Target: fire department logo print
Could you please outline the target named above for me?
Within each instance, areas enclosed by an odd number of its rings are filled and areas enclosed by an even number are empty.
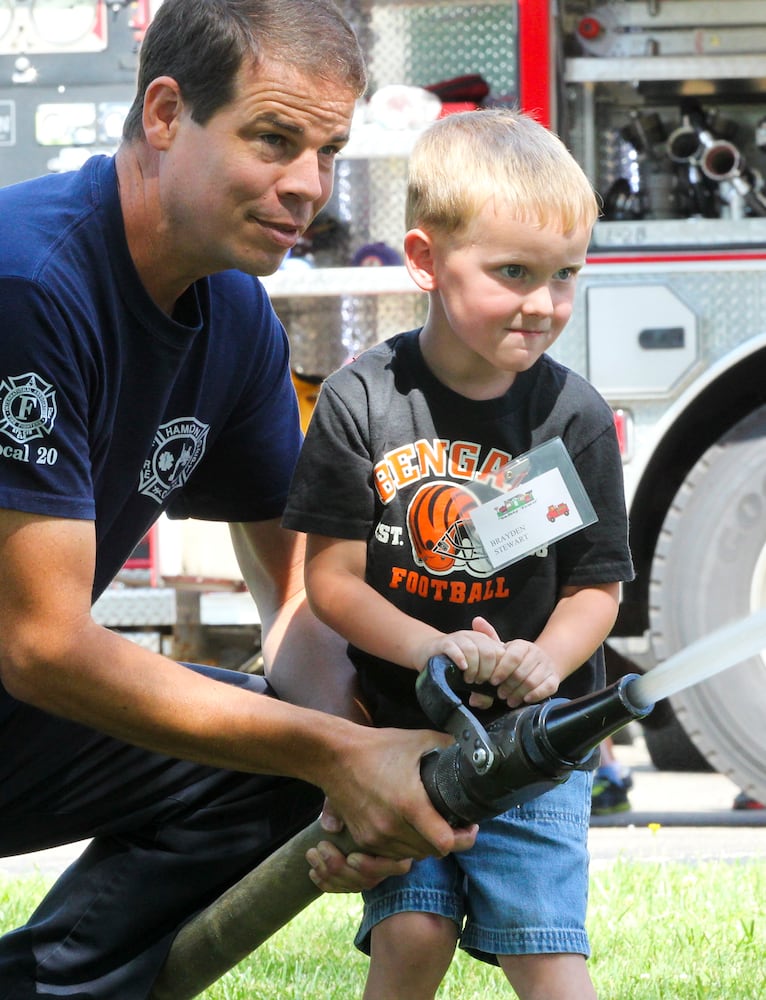
[[[415,563],[435,575],[446,575],[458,569],[462,569],[477,577],[486,577],[492,573],[492,569],[479,543],[474,542],[465,524],[466,515],[478,505],[478,500],[469,490],[450,482],[438,481],[421,486],[411,502],[407,512],[407,525]]]
[[[139,484],[139,492],[150,497],[160,504],[174,490],[184,485],[204,454],[209,425],[202,423],[195,418],[179,418],[162,425],[155,435],[152,454],[144,463]]]
[[[55,391],[52,386],[33,371],[21,375],[9,377],[0,381],[0,430],[14,441],[22,445],[33,439],[49,434],[53,428],[57,413]]]

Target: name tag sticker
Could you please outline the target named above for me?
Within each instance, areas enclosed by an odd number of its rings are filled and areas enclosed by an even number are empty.
[[[597,516],[562,440],[555,438],[516,458],[500,471],[509,490],[470,511],[468,527],[475,540],[479,542],[494,570],[509,565],[542,548],[597,521]]]

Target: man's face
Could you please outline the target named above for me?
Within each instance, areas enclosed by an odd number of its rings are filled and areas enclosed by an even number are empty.
[[[331,195],[335,156],[347,140],[356,97],[343,83],[330,83],[305,76],[291,65],[268,61],[239,70],[235,97],[202,126],[193,121],[188,108],[182,108],[171,145],[162,155],[160,179],[165,235],[171,236],[180,271],[188,264],[188,279],[231,267],[259,276],[273,273]]]

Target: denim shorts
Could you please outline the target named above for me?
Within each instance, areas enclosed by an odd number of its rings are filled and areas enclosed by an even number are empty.
[[[460,947],[483,961],[496,965],[496,955],[555,953],[591,954],[585,925],[588,891],[588,836],[592,772],[575,771],[567,781],[544,794],[493,819],[482,822],[475,845],[468,851],[414,863],[408,875],[391,877],[364,894],[365,909],[355,945],[369,955],[371,929],[382,920],[399,912],[430,912],[452,919],[458,926]]]

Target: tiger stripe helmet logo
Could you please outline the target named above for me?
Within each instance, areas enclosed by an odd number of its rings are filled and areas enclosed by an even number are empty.
[[[407,512],[407,525],[415,563],[436,575],[445,575],[458,568],[478,570],[486,568],[486,557],[470,536],[465,524],[466,515],[478,505],[478,500],[470,491],[451,482],[438,481],[421,486],[410,503]]]

